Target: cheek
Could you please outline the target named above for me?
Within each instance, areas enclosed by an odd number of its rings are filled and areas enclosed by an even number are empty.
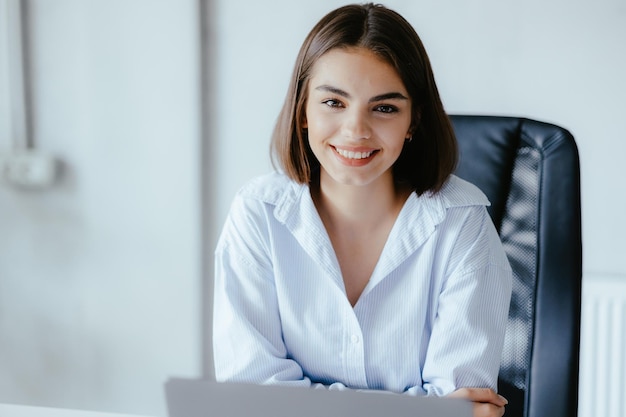
[[[333,118],[326,117],[313,111],[307,111],[307,122],[309,139],[310,141],[321,140],[335,131],[337,127],[336,122]]]
[[[392,124],[383,127],[378,131],[379,137],[387,138],[387,142],[388,146],[401,149],[404,145],[409,127],[409,125],[401,122]]]

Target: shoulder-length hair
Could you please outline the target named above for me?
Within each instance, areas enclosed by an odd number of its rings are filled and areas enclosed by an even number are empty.
[[[394,67],[403,82],[412,101],[412,120],[411,124],[412,140],[406,142],[400,155],[393,168],[395,183],[407,183],[419,195],[427,191],[438,192],[455,168],[458,156],[456,139],[449,119],[443,108],[426,51],[419,37],[413,28],[401,15],[383,6],[369,3],[362,5],[347,5],[330,12],[317,23],[306,38],[299,52],[285,101],[276,123],[272,137],[271,148],[273,165],[283,170],[287,176],[300,183],[311,183],[315,171],[319,169],[319,163],[311,150],[304,127],[305,111],[312,68],[319,58],[332,49],[357,47],[369,49]]]

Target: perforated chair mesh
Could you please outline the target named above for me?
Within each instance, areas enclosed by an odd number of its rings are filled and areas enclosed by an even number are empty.
[[[500,380],[522,390],[526,390],[526,379],[530,356],[530,346],[532,339],[536,267],[537,263],[536,255],[538,217],[537,212],[537,200],[539,181],[539,161],[542,155],[535,149],[523,147],[518,151],[513,170],[510,191],[500,230],[500,236],[513,271],[513,290],[502,358]]]

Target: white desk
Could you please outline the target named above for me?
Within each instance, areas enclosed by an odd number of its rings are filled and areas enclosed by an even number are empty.
[[[0,417],[149,417],[147,416],[142,416],[123,414],[106,413],[90,411],[64,409],[54,408],[38,407],[7,404],[0,404]]]

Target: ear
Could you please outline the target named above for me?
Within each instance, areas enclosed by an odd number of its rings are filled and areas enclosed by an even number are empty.
[[[411,137],[419,125],[421,121],[421,107],[416,113],[407,133],[407,139]]]
[[[416,125],[414,125],[412,124],[409,128],[406,134],[405,139],[408,140],[412,140]]]

